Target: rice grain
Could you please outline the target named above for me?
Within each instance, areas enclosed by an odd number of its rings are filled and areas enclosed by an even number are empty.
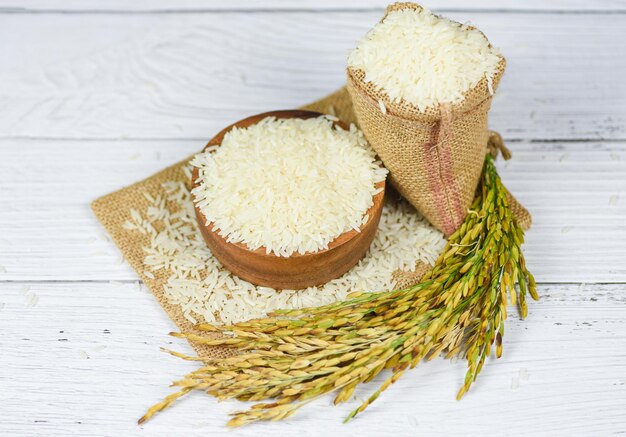
[[[394,274],[395,270],[412,271],[418,260],[432,265],[445,244],[442,234],[433,228],[405,201],[395,202],[387,201],[384,207],[378,230],[367,254],[359,263],[344,275],[319,287],[312,287],[302,290],[276,290],[266,287],[258,287],[233,275],[223,268],[207,247],[197,226],[191,194],[183,182],[171,182],[162,183],[162,200],[158,206],[154,203],[147,208],[153,207],[159,210],[154,221],[137,212],[128,219],[129,232],[145,232],[148,237],[145,248],[144,265],[150,274],[163,270],[169,277],[163,285],[164,293],[171,304],[180,306],[185,318],[191,322],[230,323],[261,317],[274,310],[282,308],[299,308],[322,305],[344,299],[349,292],[360,291],[372,292],[392,289],[395,285]],[[143,227],[146,221],[151,227]]]
[[[372,205],[377,183],[385,180],[388,171],[376,160],[375,154],[360,131],[353,124],[347,131],[333,124],[337,117],[321,116],[308,119],[279,119],[268,117],[247,128],[234,128],[226,134],[220,146],[214,146],[194,157],[191,164],[199,169],[198,185],[192,192],[196,204],[206,217],[209,225],[229,242],[241,242],[252,250],[263,248],[268,253],[286,257],[294,253],[301,254],[323,250],[340,235],[353,229],[358,231],[366,220],[365,214]]]
[[[415,106],[422,112],[441,103],[457,103],[463,100],[464,94],[486,77],[489,90],[493,94],[492,78],[496,71],[501,58],[498,50],[492,47],[484,35],[478,30],[436,15],[425,9],[406,8],[389,12],[385,18],[371,29],[359,42],[348,58],[348,67],[362,70],[365,74],[365,81],[372,83],[380,90],[385,92],[392,102],[404,101]],[[386,112],[381,106],[381,111]]]

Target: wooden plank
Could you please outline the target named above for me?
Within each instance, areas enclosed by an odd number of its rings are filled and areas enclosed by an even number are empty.
[[[97,0],[66,0],[51,2],[43,0],[1,0],[0,8],[11,11],[82,11],[86,12],[93,11],[153,12],[174,11],[221,11],[296,10],[360,10],[374,8],[382,9],[393,1],[387,0],[362,0],[358,2],[350,0],[322,0],[306,3],[296,0],[216,0],[209,2],[202,0],[135,0],[131,2],[120,0],[109,0],[105,2]],[[626,10],[626,3],[622,0],[603,0],[594,2],[579,0],[553,0],[549,2],[538,0],[529,0],[522,2],[511,0],[476,0],[470,3],[462,0],[434,0],[422,3],[433,9],[489,10],[510,11],[527,10],[552,11],[595,11],[600,10],[621,11]]]
[[[4,138],[207,138],[207,134],[244,116],[271,109],[294,107],[322,96],[343,84],[346,53],[360,36],[381,17],[379,11],[326,13],[288,12],[123,15],[119,14],[0,14],[0,37],[4,42],[0,73],[0,132]],[[451,17],[476,23],[508,57],[508,70],[492,108],[491,125],[511,139],[626,139],[626,86],[619,72],[626,71],[626,14],[514,14],[454,12]]]
[[[0,212],[0,280],[133,280],[137,277],[121,260],[117,248],[108,241],[88,206],[93,199],[143,178],[201,149],[205,141],[68,141],[2,140],[0,144],[0,196],[3,200]],[[505,184],[534,215],[534,224],[527,236],[525,250],[531,270],[541,282],[626,282],[626,276],[626,163],[626,142],[606,143],[524,143],[510,143],[515,158],[499,165]]]
[[[332,408],[329,397],[312,403],[286,423],[256,425],[238,430],[237,436],[270,435],[278,436],[306,435],[434,435],[465,436],[469,432],[500,436],[504,425],[508,436],[547,435],[587,436],[626,432],[626,308],[625,285],[571,285],[540,286],[541,301],[531,303],[528,319],[521,322],[512,308],[506,329],[504,354],[501,360],[489,359],[472,391],[459,403],[453,398],[464,377],[465,363],[436,359],[409,372],[378,399],[366,413],[346,426],[340,422],[358,404],[357,400]],[[10,394],[10,401],[0,403],[0,435],[142,435],[231,435],[224,426],[228,413],[245,406],[236,402],[219,403],[197,392],[139,429],[135,422],[147,407],[172,391],[167,384],[196,366],[159,352],[163,346],[190,353],[188,345],[165,334],[174,328],[149,293],[134,284],[55,283],[26,285],[17,283],[3,285],[0,301],[4,304],[0,314],[0,392]],[[357,391],[357,399],[364,399],[382,380],[378,380]],[[29,306],[33,295],[39,299],[35,306]]]

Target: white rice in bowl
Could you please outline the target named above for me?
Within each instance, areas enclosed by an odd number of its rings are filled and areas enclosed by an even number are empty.
[[[226,134],[220,146],[213,147],[195,156],[191,164],[199,169],[198,185],[192,192],[196,204],[216,231],[230,242],[241,242],[253,251],[264,246],[266,252],[286,257],[294,253],[316,252],[328,248],[329,243],[342,234],[353,229],[358,230],[368,219],[366,213],[373,203],[373,196],[381,192],[375,185],[386,179],[387,171],[376,159],[375,154],[360,131],[353,124],[348,131],[336,126],[332,117],[321,116],[308,119],[278,119],[270,116],[247,128],[234,128]]]

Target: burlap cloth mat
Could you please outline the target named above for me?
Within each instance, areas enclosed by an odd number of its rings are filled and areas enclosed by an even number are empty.
[[[168,181],[180,181],[188,184],[190,182],[182,168],[189,162],[188,158],[165,169],[141,181],[95,200],[91,205],[92,210],[120,249],[126,261],[130,264],[154,295],[159,303],[182,332],[195,332],[193,325],[185,318],[179,306],[170,304],[164,295],[163,286],[170,275],[162,270],[154,272],[154,278],[146,277],[143,261],[145,255],[142,248],[149,244],[149,237],[138,232],[129,232],[121,226],[129,217],[129,209],[145,210],[149,205],[144,193],[156,196],[162,192],[161,184]],[[346,89],[342,89],[322,99],[302,107],[303,109],[332,114],[349,123],[357,123],[350,98]],[[417,283],[430,266],[419,262],[414,272],[396,272],[397,289]],[[191,343],[198,355],[219,358],[229,356],[232,352],[225,348],[205,346]],[[519,222],[526,228],[530,225],[530,216],[527,210],[511,197],[511,204]]]

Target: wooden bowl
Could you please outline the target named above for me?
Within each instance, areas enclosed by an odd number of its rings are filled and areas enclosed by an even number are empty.
[[[375,235],[379,222],[383,206],[385,180],[376,185],[383,190],[373,197],[373,204],[366,213],[369,217],[368,221],[360,228],[360,232],[353,230],[342,234],[330,243],[327,249],[303,254],[295,253],[288,257],[280,257],[272,253],[267,254],[264,247],[251,251],[244,243],[230,243],[216,231],[212,230],[212,223],[207,224],[207,218],[194,203],[195,212],[202,235],[213,255],[229,270],[236,275],[256,285],[265,286],[277,289],[299,289],[323,284],[342,275],[357,263],[366,253]],[[299,110],[282,110],[258,114],[239,121],[225,128],[209,141],[205,148],[221,144],[226,133],[234,127],[244,128],[252,125],[267,117],[272,116],[280,119],[291,118],[312,118],[324,115],[316,112]],[[199,170],[195,168],[192,175],[192,184],[194,188],[198,185]],[[343,122],[337,120],[336,124],[345,129],[349,127]]]

